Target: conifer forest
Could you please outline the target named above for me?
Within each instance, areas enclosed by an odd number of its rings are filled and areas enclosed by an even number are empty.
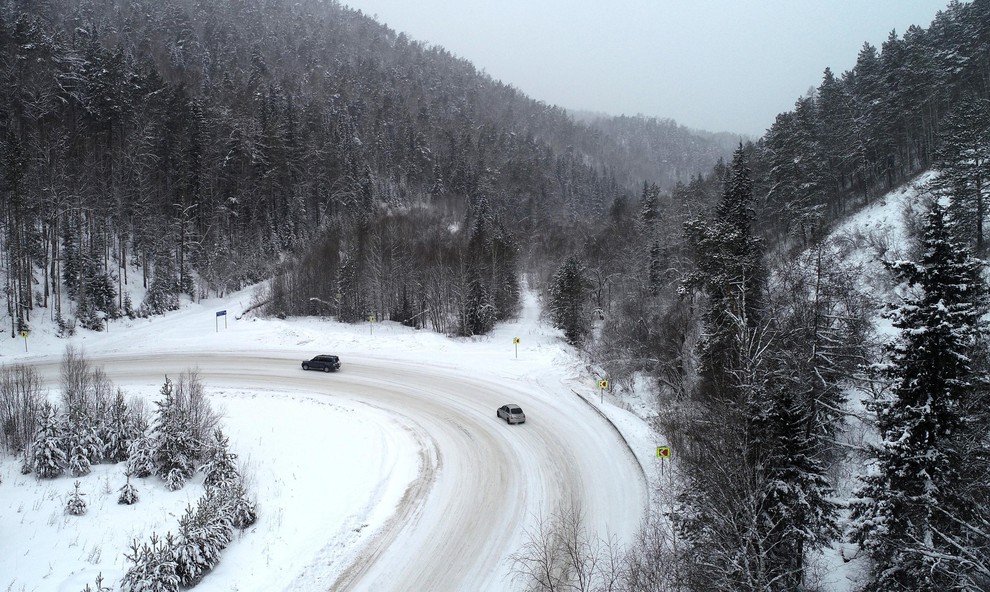
[[[663,403],[646,419],[678,450],[676,480],[655,496],[635,546],[616,554],[610,573],[598,563],[535,557],[528,546],[515,561],[533,590],[726,591],[816,590],[811,558],[843,544],[869,558],[868,591],[990,591],[990,362],[986,259],[990,241],[990,0],[952,1],[930,21],[861,48],[850,71],[830,70],[758,139],[689,129],[669,119],[575,113],[535,100],[438,46],[415,40],[333,0],[0,0],[0,275],[3,281],[2,333],[14,337],[46,317],[64,333],[107,330],[111,320],[157,316],[192,302],[259,285],[253,312],[276,318],[318,316],[352,324],[372,317],[454,337],[484,336],[519,312],[524,289],[538,292],[547,319],[584,358],[620,385],[645,375]],[[864,269],[844,264],[840,255],[857,247],[829,237],[844,219],[927,172],[924,200],[909,218],[910,242],[895,249],[880,237],[859,237],[887,255]],[[207,420],[198,456],[223,466],[227,439]],[[12,454],[37,434],[10,419],[0,450]],[[194,471],[168,457],[147,465],[182,481]],[[885,278],[897,298],[882,298],[863,284],[865,276]],[[55,409],[43,405],[31,413],[44,430],[53,430]],[[38,467],[68,467],[71,453],[52,446],[34,452],[67,457]],[[854,442],[847,436],[851,422],[866,424],[869,436]],[[860,472],[847,488],[838,475],[852,465]],[[890,327],[889,340],[876,332],[877,317]],[[183,583],[203,577],[192,565]]]

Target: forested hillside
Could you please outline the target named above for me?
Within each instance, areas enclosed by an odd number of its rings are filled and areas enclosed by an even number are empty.
[[[275,277],[267,311],[273,314],[332,314],[349,321],[370,315],[418,323],[446,333],[481,334],[516,308],[516,283],[532,238],[548,222],[595,218],[645,178],[670,181],[708,168],[726,151],[703,137],[680,133],[668,143],[676,163],[652,162],[632,170],[618,166],[628,155],[610,135],[572,120],[562,109],[533,101],[441,49],[415,41],[333,1],[207,1],[185,0],[118,2],[52,0],[43,2],[5,2],[0,9],[0,121],[4,210],[3,246],[10,331],[28,328],[39,306],[70,330],[74,321],[94,330],[119,315],[152,314],[177,307],[179,293],[199,297]],[[140,303],[127,300],[133,281],[148,289]]]
[[[763,138],[739,147],[731,161],[668,191],[647,185],[634,203],[615,202],[605,223],[574,240],[547,276],[550,317],[614,385],[627,386],[645,374],[656,388],[655,426],[674,450],[676,475],[656,496],[654,513],[629,561],[626,584],[631,590],[819,590],[822,575],[853,559],[851,590],[990,590],[990,508],[987,371],[986,272],[973,255],[985,255],[990,152],[990,1],[952,2],[927,28],[912,27],[901,37],[893,33],[880,49],[864,44],[853,70],[838,75],[826,69],[820,86],[779,116]],[[905,217],[911,241],[901,245],[869,232],[827,240],[834,223],[930,168],[938,173]],[[861,249],[874,253],[869,263],[848,264],[844,257]],[[893,324],[886,335],[874,331],[881,312]],[[863,281],[879,277],[880,294]]]
[[[624,558],[624,583],[629,590],[793,590],[813,588],[811,561],[836,541],[850,541],[864,556],[867,590],[990,590],[990,517],[987,364],[985,274],[972,255],[986,255],[990,149],[990,0],[953,1],[927,26],[892,35],[880,48],[864,45],[852,70],[838,74],[826,69],[820,86],[779,116],[764,137],[740,146],[726,163],[723,137],[690,133],[671,122],[634,117],[576,121],[561,108],[538,103],[439,48],[418,43],[330,0],[7,1],[0,4],[0,154],[6,311],[12,334],[47,313],[63,328],[103,329],[107,319],[176,309],[183,293],[198,297],[270,279],[259,298],[267,315],[328,315],[349,323],[373,315],[451,334],[482,335],[515,312],[523,276],[544,295],[550,319],[619,389],[644,375],[659,392],[655,424],[676,449],[679,481],[658,504],[639,545]],[[863,269],[845,267],[837,254],[857,246],[822,242],[836,221],[928,168],[939,172],[922,215],[909,219],[914,243],[902,246],[907,259],[872,263],[902,301],[880,302],[859,284]],[[836,492],[838,466],[871,467],[856,492]],[[887,344],[878,344],[872,323],[883,308],[895,329]],[[844,440],[852,415],[873,429],[867,443]]]

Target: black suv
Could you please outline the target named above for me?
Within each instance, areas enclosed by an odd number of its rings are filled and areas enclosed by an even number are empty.
[[[337,371],[340,367],[340,362],[338,356],[334,355],[319,355],[309,360],[301,362],[303,370],[322,370],[325,372]]]

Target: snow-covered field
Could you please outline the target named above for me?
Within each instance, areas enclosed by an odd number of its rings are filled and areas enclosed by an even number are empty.
[[[229,545],[220,564],[196,589],[206,591],[331,590],[516,590],[507,556],[519,549],[539,518],[572,501],[579,502],[591,529],[629,541],[647,504],[647,478],[655,469],[655,441],[644,423],[608,400],[600,404],[596,381],[555,330],[540,323],[535,295],[526,292],[523,314],[484,338],[454,339],[389,323],[346,325],[318,318],[280,320],[241,315],[251,302],[251,290],[225,298],[184,304],[183,309],[160,318],[116,321],[103,334],[84,331],[69,339],[56,339],[49,319],[33,319],[30,337],[6,340],[0,349],[0,362],[33,364],[50,383],[52,400],[57,400],[58,364],[69,342],[128,393],[154,399],[165,378],[197,366],[215,407],[223,410],[223,425],[259,505],[260,521]],[[168,492],[157,478],[137,481],[141,501],[133,506],[116,505],[117,491],[124,483],[123,466],[101,465],[80,480],[90,511],[79,518],[62,512],[75,480],[68,476],[47,482],[19,474],[19,460],[5,457],[0,465],[0,590],[77,592],[102,574],[108,584],[115,584],[128,566],[124,556],[130,542],[176,529],[179,515],[203,493],[200,476],[178,492]],[[339,373],[302,372],[298,362],[319,353],[340,354],[343,366]],[[523,405],[529,421],[512,427],[495,419],[495,408],[510,401]]]

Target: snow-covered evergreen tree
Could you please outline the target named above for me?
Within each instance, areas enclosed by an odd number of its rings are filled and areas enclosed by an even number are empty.
[[[689,221],[685,226],[685,239],[692,251],[695,270],[687,275],[679,291],[685,296],[699,290],[708,300],[704,318],[704,336],[699,349],[701,373],[707,381],[717,384],[732,381],[723,370],[733,365],[731,358],[738,349],[738,319],[745,319],[749,328],[759,325],[764,288],[763,244],[752,229],[755,216],[753,209],[753,183],[744,147],[740,146],[733,156],[731,173],[716,209],[714,219],[707,221],[700,219]]]
[[[220,488],[210,487],[199,500],[195,509],[189,506],[180,521],[179,533],[176,539],[175,554],[177,569],[182,585],[193,586],[200,581],[205,574],[219,563],[222,552],[232,540],[234,529],[228,498]]]
[[[127,405],[123,391],[118,389],[108,411],[107,415],[102,423],[102,438],[104,445],[104,455],[107,461],[114,463],[122,462],[128,458],[128,450],[131,442],[139,436],[141,431],[137,420]]]
[[[577,257],[572,256],[567,258],[554,275],[550,286],[548,308],[554,326],[564,331],[565,337],[570,343],[577,344],[588,331],[590,326],[589,317],[585,312],[585,300],[587,292],[587,283],[585,279],[583,266]]]
[[[156,533],[151,535],[150,542],[139,546],[136,540],[132,542],[129,555],[125,553],[125,557],[131,564],[121,580],[120,585],[121,592],[179,592],[180,579],[176,572],[177,565],[173,553],[175,542],[170,532],[164,541],[159,538]]]
[[[237,482],[240,478],[236,463],[236,455],[229,450],[229,440],[218,427],[214,432],[206,460],[200,467],[200,471],[204,473],[204,486],[209,487],[219,486]]]
[[[461,333],[466,336],[487,334],[493,328],[498,318],[498,312],[492,294],[481,278],[474,277],[469,282],[465,298],[461,322]]]
[[[165,312],[178,309],[179,305],[179,295],[181,291],[176,264],[170,253],[164,253],[155,258],[154,277],[150,286],[140,307],[141,316],[161,314]]]
[[[982,254],[986,239],[985,232],[986,219],[990,212],[990,99],[970,96],[961,100],[945,119],[940,136],[943,144],[938,149],[934,168],[940,173],[932,182],[933,188],[948,199],[947,214],[957,226],[965,241],[976,246],[977,252]]]
[[[167,378],[160,392],[161,398],[155,402],[157,409],[151,432],[152,446],[152,456],[156,474],[163,479],[171,490],[180,489],[193,474],[195,467],[194,462],[199,446],[192,434],[190,422],[183,409],[177,404],[171,380]]]
[[[46,402],[42,404],[39,416],[39,427],[35,439],[30,448],[31,462],[31,467],[38,478],[54,478],[59,476],[64,472],[67,460],[64,449],[66,436],[65,431],[64,420],[58,414],[57,408],[50,403]]]
[[[118,497],[118,504],[127,505],[132,505],[139,501],[139,496],[137,490],[130,480],[131,475],[128,471],[126,475],[126,484],[119,489],[120,493]]]
[[[154,460],[154,443],[152,439],[149,435],[141,434],[129,442],[128,447],[127,469],[128,473],[138,478],[144,478],[154,474],[155,469]]]
[[[226,497],[226,501],[227,511],[233,526],[238,529],[242,530],[254,524],[258,518],[258,511],[257,504],[249,498],[242,481],[239,477],[237,481],[222,488]]]
[[[837,505],[834,500],[834,492],[826,473],[826,467],[819,457],[821,435],[810,432],[809,408],[806,401],[797,401],[788,385],[779,385],[765,412],[754,424],[753,431],[766,448],[766,457],[762,464],[765,478],[760,527],[768,543],[766,550],[766,563],[770,578],[790,590],[799,590],[805,585],[806,561],[809,552],[823,547],[839,535],[837,523]]]
[[[83,476],[90,473],[92,465],[102,459],[104,446],[95,428],[91,427],[76,426],[75,430],[68,437],[68,469],[71,475],[75,477]]]
[[[874,564],[870,591],[911,590],[922,592],[982,589],[979,566],[987,567],[988,517],[985,477],[964,478],[966,465],[980,460],[966,455],[966,441],[973,437],[985,441],[985,426],[968,425],[974,394],[983,390],[982,378],[977,376],[972,361],[984,329],[979,318],[986,310],[986,289],[981,274],[982,263],[973,259],[967,247],[955,241],[941,204],[932,202],[922,238],[923,255],[919,262],[899,261],[887,265],[899,280],[905,283],[909,292],[889,314],[895,327],[901,330],[900,338],[889,348],[890,361],[880,369],[892,386],[890,395],[874,402],[871,407],[876,414],[881,443],[872,448],[873,470],[867,477],[854,506],[855,538],[869,554]]]
[[[213,569],[220,562],[220,554],[226,544],[218,546],[210,538],[210,525],[208,520],[204,523],[203,516],[190,505],[179,521],[179,531],[175,541],[174,555],[176,562],[176,572],[180,580],[180,584],[185,587],[195,586],[209,570]]]
[[[644,186],[642,192],[638,222],[644,235],[648,237],[652,237],[659,222],[661,217],[660,202],[660,188],[655,184],[648,184],[644,182]]]
[[[80,490],[81,483],[77,480],[74,484],[74,491],[70,496],[65,507],[65,513],[71,515],[80,516],[86,513],[87,509],[87,505]]]

